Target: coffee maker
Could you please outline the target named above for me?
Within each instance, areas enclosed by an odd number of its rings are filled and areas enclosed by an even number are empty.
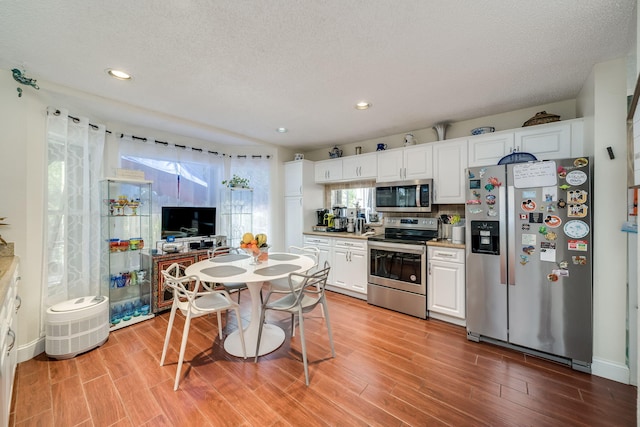
[[[325,219],[325,215],[329,213],[329,209],[318,209],[316,210],[317,216],[317,221],[316,225],[319,226],[326,226]]]

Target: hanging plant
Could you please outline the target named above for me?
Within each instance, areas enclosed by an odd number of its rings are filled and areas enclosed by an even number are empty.
[[[249,188],[249,179],[247,178],[242,178],[235,174],[234,174],[232,178],[231,179],[222,181],[222,185],[225,185],[230,188]]]

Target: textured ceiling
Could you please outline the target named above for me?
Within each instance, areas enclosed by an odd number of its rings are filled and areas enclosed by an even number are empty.
[[[67,107],[83,108],[83,113],[108,121],[120,121],[226,144],[267,143],[308,150],[430,127],[440,121],[459,121],[574,98],[596,63],[629,55],[635,44],[635,0],[465,0],[451,1],[421,0],[229,0],[101,1],[79,0],[42,1],[32,0],[0,0],[0,69],[21,68],[30,77],[38,79],[42,91],[56,91],[62,86],[99,96],[88,101],[69,98]],[[129,83],[108,78],[105,68],[122,68],[135,76]],[[369,111],[358,111],[352,106],[362,99],[374,103]],[[281,125],[291,130],[283,135],[274,131]]]

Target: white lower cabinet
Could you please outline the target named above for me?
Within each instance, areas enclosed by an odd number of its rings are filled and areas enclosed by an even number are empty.
[[[334,248],[334,269],[333,284],[351,291],[361,293],[366,295],[367,289],[367,268],[366,241],[353,239],[335,239]]]
[[[333,239],[324,237],[308,236],[304,235],[304,247],[315,247],[319,249],[319,253],[318,268],[322,270],[326,260],[331,268],[328,278],[328,283],[332,283],[334,270],[333,265],[333,253],[332,249],[333,243]]]
[[[436,247],[430,246],[428,250],[428,287],[427,303],[430,317],[447,321],[464,326],[466,313],[465,308],[465,265],[464,261],[465,253],[464,249]]]
[[[320,265],[324,264],[324,260],[328,260],[331,266],[331,270],[328,282],[330,289],[351,296],[362,299],[366,299],[367,285],[367,245],[366,240],[359,239],[335,238],[319,236],[320,237],[305,235],[305,246],[312,246],[320,248]]]
[[[9,276],[9,284],[6,296],[4,302],[0,308],[0,403],[2,407],[0,411],[0,425],[5,426],[9,424],[9,418],[15,372],[17,364],[17,348],[16,344],[17,336],[17,312],[20,307],[20,298],[17,293],[19,279],[18,267],[16,264],[15,270],[3,273]]]

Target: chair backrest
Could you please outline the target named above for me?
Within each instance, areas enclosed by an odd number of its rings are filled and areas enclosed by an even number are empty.
[[[184,277],[185,275],[185,267],[177,263],[173,263],[165,270],[161,270],[161,274],[165,277],[165,281],[168,278],[175,278]]]
[[[212,258],[216,256],[238,253],[239,253],[238,249],[228,246],[219,246],[214,248],[207,251],[208,258]]]
[[[305,295],[316,300],[316,305],[325,293],[325,288],[330,270],[329,262],[325,261],[323,268],[315,272],[307,274],[297,273],[291,273],[289,276],[289,284],[292,293],[296,294],[296,305],[300,302]]]
[[[318,268],[320,252],[319,248],[312,246],[306,246],[302,247],[294,246],[290,246],[289,249],[292,253],[300,254],[306,256],[310,258],[314,261],[314,265],[307,271],[307,275],[310,272],[315,272]]]
[[[199,295],[200,291],[200,279],[196,276],[185,276],[181,277],[165,276],[165,287],[173,291],[174,302],[182,311],[188,309],[187,304],[191,305]],[[190,290],[191,287],[194,290]]]

